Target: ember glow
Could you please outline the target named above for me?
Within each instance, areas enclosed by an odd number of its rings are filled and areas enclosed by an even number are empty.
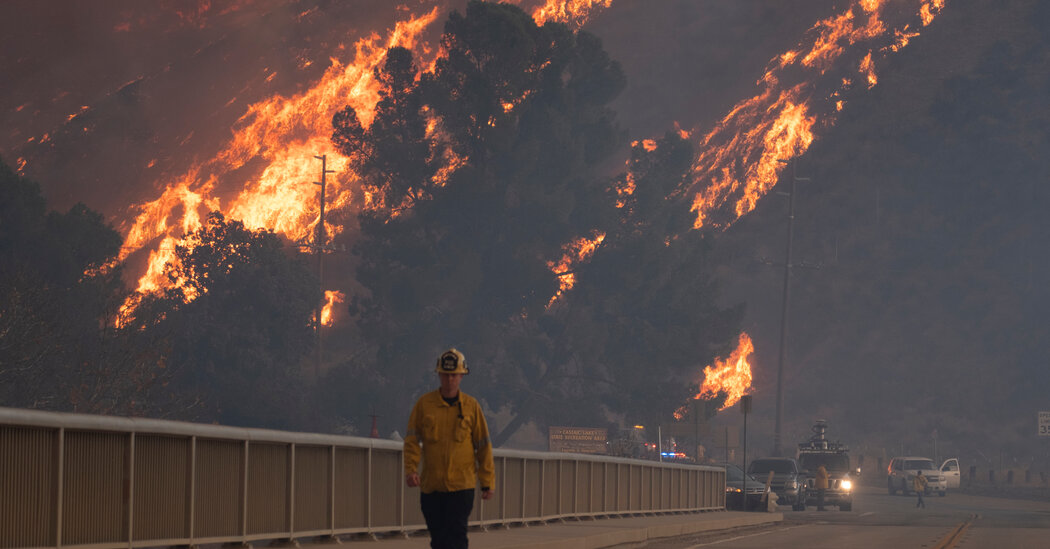
[[[738,346],[727,359],[716,359],[713,365],[705,367],[703,371],[704,379],[699,392],[693,399],[714,398],[723,393],[727,396],[721,410],[725,410],[738,402],[751,389],[752,375],[751,366],[747,358],[754,352],[754,347],[750,336],[744,332],[739,335]],[[676,419],[681,419],[687,410],[688,406],[684,406],[675,412]]]
[[[884,0],[858,0],[843,12],[818,22],[808,31],[806,41],[798,48],[775,57],[758,84],[761,90],[758,94],[737,104],[716,127],[699,140],[700,155],[694,165],[692,181],[681,190],[683,195],[692,197],[692,210],[697,213],[694,228],[713,226],[723,228],[754,209],[757,201],[775,185],[786,160],[798,157],[808,150],[818,129],[832,125],[843,104],[840,98],[854,78],[836,78],[843,86],[831,93],[817,87],[825,76],[837,73],[856,74],[871,87],[878,83],[874,65],[888,53],[897,51],[918,33],[911,28],[911,21],[894,28],[882,18],[888,2]],[[944,8],[944,0],[922,0],[914,13],[924,27]],[[722,210],[730,204],[732,212],[727,220],[714,220],[711,215]],[[802,80],[788,75],[803,74]]]

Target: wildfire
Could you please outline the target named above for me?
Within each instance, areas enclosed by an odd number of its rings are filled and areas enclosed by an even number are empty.
[[[355,58],[348,64],[334,58],[321,80],[303,93],[290,97],[278,95],[250,105],[235,127],[229,143],[209,159],[196,164],[180,176],[163,185],[160,198],[134,207],[138,214],[127,230],[126,244],[120,259],[161,239],[167,247],[183,243],[181,236],[200,227],[200,206],[212,210],[220,210],[219,187],[238,170],[249,164],[261,166],[261,176],[243,183],[243,187],[228,203],[227,216],[241,221],[250,229],[268,228],[294,241],[303,241],[315,233],[319,210],[312,182],[317,180],[319,168],[313,157],[327,154],[329,168],[342,175],[329,180],[326,207],[333,211],[355,203],[360,207],[388,207],[374,202],[366,194],[347,185],[354,177],[346,172],[349,162],[329,142],[332,115],[347,104],[353,107],[364,127],[371,125],[380,87],[374,78],[374,69],[383,63],[387,49],[396,46],[431,52],[430,46],[417,44],[419,36],[437,19],[441,8],[435,5],[429,12],[400,21],[384,41],[375,33],[355,43]],[[581,25],[594,10],[610,5],[612,0],[549,2],[533,12],[539,23],[556,19]],[[151,252],[146,274],[139,280],[138,291],[151,291],[165,286],[164,263],[173,259],[173,253],[158,250]],[[464,158],[446,157],[447,164],[434,179],[442,185],[450,174],[467,162]],[[325,233],[333,237],[343,229],[326,223]],[[420,64],[432,67],[436,58]],[[181,214],[181,221],[171,220]]]
[[[830,71],[846,71],[858,74],[872,87],[877,83],[873,53],[884,54],[900,50],[917,33],[910,30],[908,23],[892,30],[882,16],[886,0],[857,0],[843,12],[817,22],[806,35],[812,37],[808,44],[772,58],[771,67],[759,81],[760,93],[737,104],[716,127],[700,139],[700,154],[694,164],[692,180],[681,190],[684,195],[693,195],[692,210],[696,212],[695,229],[710,225],[725,228],[733,221],[753,210],[758,200],[774,186],[786,160],[799,156],[809,149],[818,128],[832,125],[844,102],[838,96],[846,90],[851,79],[841,78],[842,87],[830,95],[818,92],[817,83]],[[944,0],[922,0],[917,14],[923,26],[929,25],[945,4]],[[710,216],[729,202],[733,203],[733,217],[727,222],[714,222]],[[845,58],[847,51],[869,45],[868,54],[856,62]],[[785,83],[789,74],[810,75],[794,85]],[[888,40],[887,46],[875,47],[878,40]]]
[[[699,393],[693,399],[717,397],[720,393],[725,393],[726,397],[723,407],[719,410],[725,410],[739,401],[741,397],[745,395],[751,387],[752,377],[751,367],[748,358],[754,351],[752,340],[746,332],[742,332],[739,337],[737,348],[724,360],[716,358],[714,364],[703,369],[704,380]],[[683,407],[674,413],[676,419],[681,419],[684,415],[687,407]]]
[[[608,7],[612,4],[612,0],[546,0],[544,5],[534,10],[533,17],[537,24],[541,26],[548,21],[555,21],[568,23],[577,27],[581,27],[595,10]]]
[[[319,82],[303,93],[290,97],[277,95],[251,105],[240,119],[228,144],[208,160],[194,165],[183,175],[164,185],[160,198],[134,207],[139,213],[127,232],[126,244],[121,259],[162,237],[181,242],[181,236],[200,227],[200,205],[212,210],[220,209],[220,200],[215,194],[220,181],[252,162],[261,164],[261,175],[245,184],[230,202],[228,216],[241,220],[249,229],[270,228],[296,242],[314,233],[319,217],[314,181],[318,180],[320,168],[313,156],[327,154],[329,168],[344,173],[349,161],[335,150],[328,139],[332,115],[349,102],[357,111],[363,124],[370,124],[378,98],[379,85],[372,71],[384,61],[387,48],[398,46],[414,49],[418,36],[438,17],[437,6],[428,13],[399,22],[385,41],[373,34],[356,42],[354,62],[344,64],[335,58]],[[171,253],[153,251],[146,274],[139,281],[138,291],[148,291],[167,285],[162,275],[164,263],[171,260]],[[331,178],[326,199],[331,210],[344,207],[351,203],[352,191],[345,184],[349,177]],[[342,227],[326,226],[326,235],[337,235]],[[169,222],[175,215],[181,215],[181,222]]]
[[[332,313],[334,305],[337,303],[343,303],[345,299],[345,295],[344,292],[327,290],[325,294],[326,303],[323,307],[321,313],[321,324],[325,326],[331,326],[333,322],[333,317]]]
[[[562,247],[564,254],[559,262],[548,261],[548,267],[559,279],[559,289],[547,304],[547,309],[566,292],[572,289],[575,284],[575,274],[572,269],[573,265],[586,260],[593,255],[606,236],[605,233],[600,232],[591,238],[581,237],[572,242],[567,244]]]

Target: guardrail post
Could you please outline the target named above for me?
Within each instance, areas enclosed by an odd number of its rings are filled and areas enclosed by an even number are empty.
[[[247,518],[248,510],[249,462],[249,440],[244,440],[242,446],[243,450],[242,463],[242,483],[241,520],[241,534],[242,538],[241,543],[247,546]]]
[[[398,483],[400,487],[398,492],[400,530],[402,535],[405,539],[409,539],[409,534],[406,529],[405,518],[405,510],[407,506],[407,497],[406,493],[407,487],[407,481],[403,479]],[[405,462],[404,459],[404,452],[403,448],[399,455],[400,470],[403,475]]]
[[[557,494],[556,511],[559,521],[563,521],[562,514],[563,516],[562,501],[562,490],[564,489],[563,466],[563,461],[559,459],[556,460],[557,468],[557,475],[556,482],[558,487]]]
[[[366,491],[366,525],[368,534],[374,539],[376,539],[373,529],[372,517],[372,489],[374,472],[373,469],[373,447],[370,446],[367,451],[366,468],[367,466]]]
[[[329,492],[329,499],[328,503],[329,509],[328,524],[330,531],[329,536],[335,539],[335,472],[336,448],[334,444],[329,446],[330,451],[329,454],[330,461],[329,466],[329,484],[328,488]]]
[[[500,498],[500,511],[499,516],[501,523],[505,528],[509,528],[509,525],[507,521],[506,510],[506,503],[507,499],[506,495],[507,477],[506,473],[507,465],[507,458],[503,457],[501,460],[501,466],[502,472],[500,476],[500,483],[501,481],[500,489],[501,493]]]
[[[608,475],[608,463],[603,461],[602,468],[602,482],[601,486],[602,488],[601,492],[602,496],[602,511],[604,515],[608,515],[608,491],[609,486]]]
[[[526,503],[527,499],[526,495],[527,487],[527,458],[521,458],[521,518],[523,526],[528,526],[528,523],[526,519],[527,512],[526,511]]]
[[[56,465],[56,470],[55,475],[56,479],[55,516],[55,548],[62,547],[63,501],[64,495],[63,491],[64,477],[64,455],[65,429],[60,427],[57,432],[56,457],[55,461]]]
[[[128,433],[128,443],[125,455],[126,462],[124,483],[125,497],[125,503],[127,506],[125,518],[126,522],[126,534],[129,549],[132,548],[134,512],[134,480],[135,470],[134,466],[135,454],[135,432]]]
[[[288,475],[286,480],[288,488],[287,492],[288,522],[289,539],[293,539],[295,528],[294,518],[295,514],[295,468],[296,446],[295,442],[288,445],[289,458]]]
[[[573,513],[578,519],[578,509],[579,473],[579,463],[578,459],[574,459],[573,462],[574,467],[573,480]]]
[[[548,515],[544,514],[545,506],[545,489],[546,467],[547,461],[545,458],[540,460],[540,472],[539,495],[539,516],[542,518]]]
[[[187,507],[187,531],[190,547],[195,546],[194,540],[195,536],[195,526],[196,472],[196,448],[197,436],[191,436],[190,440],[188,461],[189,469],[187,483],[187,492],[188,496]]]

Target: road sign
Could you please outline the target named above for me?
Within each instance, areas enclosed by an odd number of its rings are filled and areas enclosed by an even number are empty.
[[[593,454],[605,454],[607,449],[607,430],[602,428],[586,428],[551,426],[549,430],[549,451],[556,452],[588,453]]]
[[[1038,436],[1050,436],[1050,411],[1039,411],[1038,414]]]

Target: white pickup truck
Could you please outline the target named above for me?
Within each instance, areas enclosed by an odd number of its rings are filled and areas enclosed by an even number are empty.
[[[892,459],[887,470],[887,486],[889,494],[894,495],[898,490],[905,494],[913,493],[912,480],[920,470],[927,479],[926,494],[936,493],[942,497],[946,495],[948,488],[953,487],[958,488],[960,478],[958,461],[955,457],[947,460],[938,468],[931,459],[917,456],[906,456]]]
[[[959,489],[961,482],[961,471],[958,459],[956,458],[949,458],[943,462],[940,468],[941,475],[945,478],[947,484],[947,488],[952,489]]]

